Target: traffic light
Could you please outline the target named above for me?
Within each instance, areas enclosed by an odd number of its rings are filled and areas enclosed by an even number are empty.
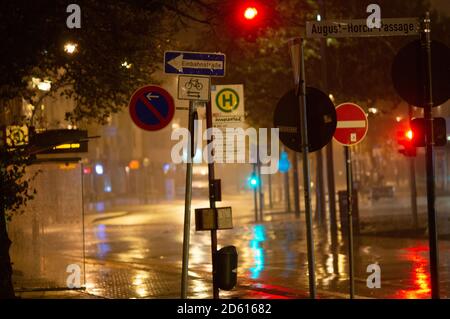
[[[416,147],[413,142],[414,141],[414,137],[415,135],[413,130],[409,127],[405,127],[400,129],[397,131],[397,143],[404,147],[401,149],[399,149],[399,153],[400,153],[408,157],[415,157],[416,155]]]
[[[226,23],[228,32],[232,32],[234,37],[245,39],[246,41],[253,42],[268,28],[275,26],[275,10],[276,4],[274,0],[231,0],[229,5],[226,9],[231,10],[225,14],[223,18]]]
[[[248,184],[250,188],[256,188],[258,187],[260,182],[258,176],[256,174],[252,173],[253,174],[249,177],[248,182]]]
[[[258,14],[258,11],[256,7],[250,6],[246,8],[244,12],[244,18],[248,20],[252,20],[255,19]]]

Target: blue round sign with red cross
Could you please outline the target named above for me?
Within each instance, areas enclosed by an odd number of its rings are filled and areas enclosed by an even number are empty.
[[[158,86],[150,85],[138,89],[132,96],[129,105],[130,116],[135,124],[142,129],[149,131],[154,131],[162,129],[170,123],[174,115],[175,106],[174,101],[169,92]]]

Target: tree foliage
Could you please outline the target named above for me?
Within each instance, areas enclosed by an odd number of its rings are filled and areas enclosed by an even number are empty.
[[[204,32],[198,41],[197,50],[205,46],[210,50],[224,51],[227,55],[227,78],[215,80],[219,83],[223,82],[245,83],[245,88],[247,120],[252,126],[272,126],[272,115],[276,104],[280,97],[294,85],[287,42],[291,37],[299,37],[305,34],[305,22],[315,20],[318,13],[324,18],[323,10],[319,1],[298,0],[270,1],[267,7],[274,12],[260,29],[249,31],[244,26],[235,24],[233,6],[223,9],[220,4],[212,0],[210,8],[219,8],[208,32]],[[326,43],[327,61],[321,54],[319,39],[307,39],[305,47],[307,85],[315,86],[333,94],[337,102],[350,101],[360,102],[367,107],[373,106],[376,101],[382,100],[386,102],[380,105],[382,112],[389,112],[400,100],[393,88],[390,76],[390,68],[393,58],[400,48],[415,37],[378,37],[376,38],[327,38]],[[353,1],[329,0],[324,1],[327,20],[338,19],[367,19],[366,6],[374,1]],[[377,1],[380,6],[382,18],[409,17],[422,17],[426,11],[431,9],[428,2],[424,0],[412,1]],[[432,11],[433,37],[442,41],[448,41],[449,18]],[[327,64],[327,89],[324,85],[321,69],[323,61]]]

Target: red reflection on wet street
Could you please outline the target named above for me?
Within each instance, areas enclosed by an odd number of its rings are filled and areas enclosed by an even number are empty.
[[[424,257],[423,255],[428,254],[429,248],[423,244],[422,246],[412,247],[405,249],[406,252],[403,257],[407,260],[412,262],[413,271],[411,273],[413,277],[412,281],[415,288],[406,290],[400,290],[396,296],[397,298],[408,299],[423,299],[430,298],[431,290],[430,286],[429,263],[428,256]]]

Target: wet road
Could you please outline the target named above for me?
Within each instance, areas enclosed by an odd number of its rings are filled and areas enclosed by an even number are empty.
[[[100,207],[86,216],[86,286],[89,293],[108,298],[179,298],[183,228],[183,201],[173,203],[137,206],[116,207],[112,212]],[[303,218],[298,219],[292,214],[274,212],[266,215],[263,223],[253,223],[252,194],[230,197],[219,206],[233,206],[234,229],[218,231],[219,248],[228,245],[236,246],[239,254],[238,287],[230,292],[221,291],[221,298],[306,298],[308,294],[307,260],[304,223]],[[430,294],[430,283],[428,271],[428,244],[426,240],[367,236],[355,237],[355,275],[356,295],[360,298],[428,298]],[[315,255],[315,265],[318,294],[320,298],[348,298],[348,269],[347,248],[341,234],[334,238],[329,234],[327,225],[314,227]],[[211,298],[211,261],[209,232],[195,232],[193,216],[191,230],[189,298]],[[440,240],[440,255],[441,291],[443,297],[450,297],[450,241]],[[370,273],[366,272],[367,266],[376,263],[381,267],[381,288],[367,288],[366,280]],[[193,208],[208,207],[207,201],[194,201]]]

